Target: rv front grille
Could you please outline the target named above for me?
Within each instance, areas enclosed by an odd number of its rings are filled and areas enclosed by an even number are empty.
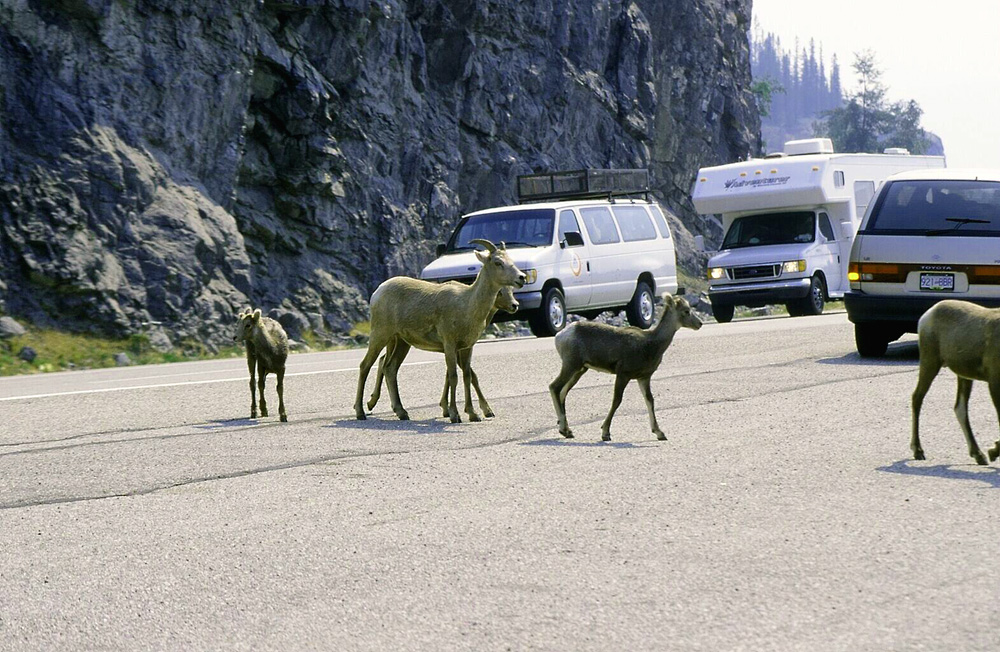
[[[773,278],[778,276],[782,266],[778,264],[765,265],[740,267],[731,268],[730,273],[732,280],[740,280]]]

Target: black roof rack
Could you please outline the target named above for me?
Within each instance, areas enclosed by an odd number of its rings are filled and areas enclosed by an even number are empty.
[[[598,199],[642,195],[649,201],[649,174],[647,169],[582,169],[578,170],[525,175],[518,175],[517,180],[518,202],[522,203],[555,200],[588,199]]]

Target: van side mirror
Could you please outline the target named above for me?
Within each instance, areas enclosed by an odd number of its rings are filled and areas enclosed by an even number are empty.
[[[704,235],[694,235],[695,250],[699,252],[704,252],[705,250]]]
[[[568,246],[573,247],[578,246],[582,246],[584,243],[581,233],[571,231],[563,233],[563,238],[560,242],[560,247],[564,248]]]
[[[445,243],[437,243],[435,250],[436,257],[439,258],[445,253],[447,246]]]
[[[848,239],[852,238],[855,232],[853,223],[849,221],[840,222],[842,237]]]

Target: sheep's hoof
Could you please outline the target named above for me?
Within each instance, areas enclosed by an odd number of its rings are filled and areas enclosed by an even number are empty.
[[[283,422],[287,422],[288,420],[287,415],[283,414],[281,415],[280,416],[280,421]]]
[[[914,451],[914,459],[917,460],[925,460],[926,458],[923,450],[921,449],[919,450]]]
[[[397,415],[398,419],[402,421],[407,421],[409,420],[409,416],[407,412],[405,411],[401,411],[403,412],[397,413]]]
[[[367,410],[372,411],[376,404],[378,399],[370,399],[367,404]]]
[[[254,408],[254,410],[251,410],[251,413],[250,418],[252,419],[256,419],[258,415],[257,416],[257,412]]]
[[[493,418],[495,417],[495,413],[491,410],[488,410],[484,411],[484,416],[487,418]]]
[[[268,412],[266,408],[261,408],[261,415],[262,417],[266,417],[268,416]]]
[[[978,465],[988,465],[987,459],[982,453],[981,451],[977,451],[973,456],[973,457]]]
[[[356,414],[356,419],[359,420],[366,420],[367,417],[363,411],[357,411]]]
[[[660,432],[658,432],[654,434],[658,435],[657,436],[657,440],[662,441],[666,441],[667,438],[664,433]]]
[[[453,415],[449,417],[451,423],[461,423],[461,419],[459,415]]]
[[[611,438],[610,433],[606,433],[602,434],[602,441],[611,441]]]
[[[1000,454],[1000,441],[992,448],[988,449],[987,453],[990,462],[995,461]]]
[[[482,418],[476,413],[472,413],[468,415],[468,417],[470,422],[481,422]]]

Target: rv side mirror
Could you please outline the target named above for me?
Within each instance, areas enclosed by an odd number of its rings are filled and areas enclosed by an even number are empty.
[[[696,251],[701,252],[705,251],[704,235],[696,235],[694,237],[695,247]]]
[[[855,232],[855,228],[852,222],[846,221],[840,223],[842,235],[843,238],[850,239],[854,236]]]
[[[567,246],[573,247],[578,246],[582,246],[584,243],[581,233],[571,231],[563,233],[563,239],[560,243],[561,248],[565,248]]]
[[[438,243],[435,249],[436,257],[438,258],[442,256],[445,252],[447,245],[443,243]]]

